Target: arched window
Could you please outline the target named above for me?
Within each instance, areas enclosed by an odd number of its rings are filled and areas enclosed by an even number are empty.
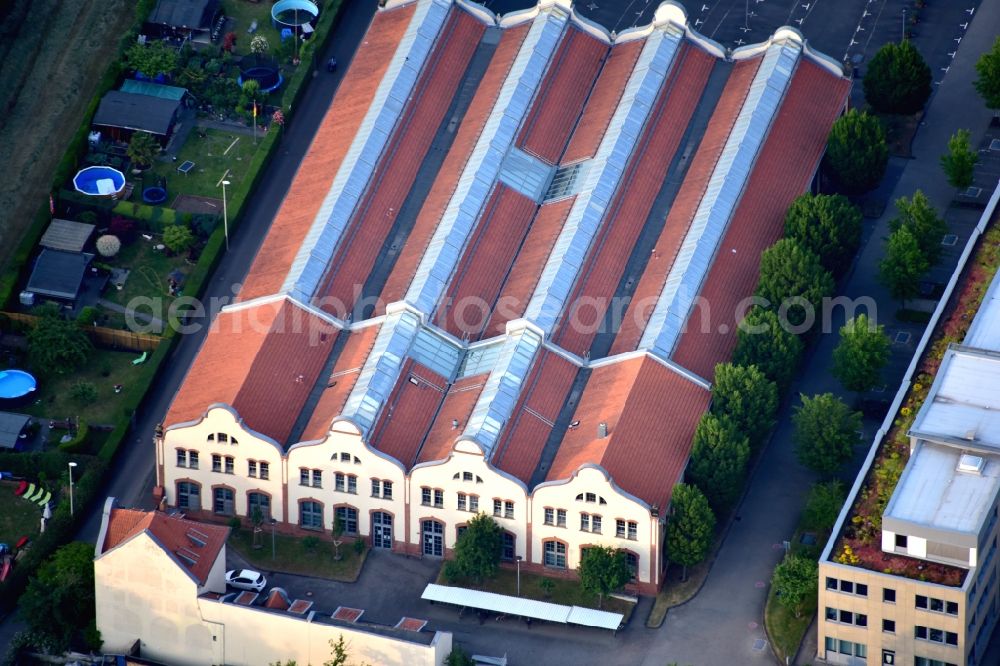
[[[442,557],[444,553],[443,534],[444,536],[444,526],[441,522],[433,520],[425,520],[421,522],[422,544],[422,551],[424,555],[435,557]]]
[[[358,513],[356,508],[345,506],[340,506],[335,508],[335,519],[340,521],[345,534],[354,535],[358,534]]]
[[[637,555],[629,551],[624,551],[625,555],[626,563],[630,570],[632,575],[633,580],[638,577],[638,569],[639,561]]]
[[[300,526],[309,529],[323,529],[323,508],[320,503],[312,501],[302,501],[300,504]]]
[[[222,515],[234,515],[234,493],[231,488],[223,487],[216,487],[213,492],[213,512]]]
[[[566,556],[567,549],[565,543],[553,540],[544,542],[544,565],[549,567],[565,569],[567,565]]]
[[[188,510],[201,510],[200,490],[200,486],[194,482],[177,482],[177,490],[176,505],[179,509]]]
[[[255,508],[260,511],[263,520],[267,521],[271,518],[270,497],[264,493],[254,492],[248,493],[248,516],[253,518]]]

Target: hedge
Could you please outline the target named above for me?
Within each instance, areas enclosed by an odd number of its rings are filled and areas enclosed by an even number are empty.
[[[147,223],[144,229],[161,233],[164,226],[176,224],[178,215],[176,211],[172,208],[153,206],[127,201],[121,201],[112,209],[115,214],[123,215]]]

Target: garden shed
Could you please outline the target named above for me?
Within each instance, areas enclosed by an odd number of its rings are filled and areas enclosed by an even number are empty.
[[[166,142],[173,131],[181,104],[180,100],[144,94],[137,94],[118,90],[107,92],[102,99],[92,122],[93,126],[107,132],[116,141],[127,141],[135,131],[145,131],[154,135],[162,143]]]
[[[16,449],[21,440],[21,436],[29,424],[31,419],[26,415],[0,411],[0,449]]]
[[[158,0],[155,7],[147,19],[144,33],[156,36],[172,36],[180,34],[188,35],[193,39],[199,36],[210,32],[215,18],[220,10],[221,0]]]
[[[45,297],[66,301],[75,301],[80,291],[88,266],[94,255],[86,253],[46,249],[41,251],[36,261],[27,285],[27,291]]]
[[[95,230],[95,225],[55,218],[51,222],[38,244],[44,248],[79,253],[83,250]]]

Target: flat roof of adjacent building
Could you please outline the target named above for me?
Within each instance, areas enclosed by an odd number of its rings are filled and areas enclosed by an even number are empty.
[[[969,454],[958,448],[921,440],[917,444],[884,513],[884,517],[908,522],[934,529],[978,535],[981,527],[991,511],[1000,486],[1000,456],[985,454],[973,454],[979,458],[970,460]],[[968,471],[960,470],[960,463],[970,464]],[[973,467],[980,459],[983,465],[977,472]]]
[[[239,368],[189,373],[164,424],[167,429],[191,422],[213,402],[233,405],[249,428],[268,434],[284,447],[321,438],[338,419],[354,424],[367,444],[410,465],[445,458],[459,439],[477,444],[491,464],[531,486],[590,464],[603,465],[626,492],[663,509],[687,459],[694,428],[707,406],[714,364],[728,360],[736,340],[735,303],[752,292],[762,249],[781,234],[786,206],[809,187],[831,126],[844,107],[850,85],[837,64],[811,50],[795,30],[782,28],[767,42],[731,54],[695,32],[675,5],[663,4],[651,25],[612,34],[577,16],[565,0],[498,18],[479,6],[445,0],[415,0],[382,7],[375,16],[244,281],[237,304],[221,320],[281,300],[325,318],[341,333],[326,351],[281,345],[286,359],[309,355],[321,371],[304,374],[306,389],[284,399],[280,409],[297,415],[277,428],[273,405],[250,394],[274,390],[256,379],[255,360],[232,359],[233,353],[262,354],[263,344],[225,341],[226,333],[211,332],[194,366]],[[698,314],[695,297],[704,290],[720,303],[710,332],[685,324]],[[637,281],[636,298],[618,322],[612,304],[627,301]],[[607,422],[607,436],[597,437],[597,422]],[[665,476],[648,479],[649,464]]]

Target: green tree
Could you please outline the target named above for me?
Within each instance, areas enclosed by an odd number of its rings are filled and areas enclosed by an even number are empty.
[[[715,517],[707,500],[700,490],[695,486],[681,483],[674,486],[671,501],[671,514],[667,524],[666,545],[667,555],[671,561],[682,566],[682,579],[686,580],[688,567],[702,562],[707,556],[711,547],[715,522]]]
[[[484,513],[479,513],[468,522],[466,529],[458,539],[455,548],[455,557],[445,571],[449,578],[462,577],[470,578],[479,584],[485,579],[494,577],[498,569],[502,552],[503,530],[491,517]]]
[[[695,432],[687,473],[690,481],[704,493],[714,512],[720,513],[733,505],[743,488],[750,449],[749,439],[729,419],[710,412],[703,415]]]
[[[759,281],[754,295],[767,300],[768,308],[777,311],[780,317],[783,313],[791,327],[808,330],[815,321],[815,312],[821,308],[823,298],[831,295],[834,290],[834,281],[829,272],[824,269],[818,256],[810,250],[803,247],[794,239],[783,238],[762,253],[761,258]]]
[[[890,342],[884,331],[884,326],[874,324],[864,313],[847,322],[840,330],[840,341],[834,351],[832,373],[847,390],[860,393],[870,390],[879,385],[882,371],[889,358]]]
[[[181,225],[173,224],[165,227],[163,231],[163,242],[166,247],[175,253],[183,252],[192,246],[194,242],[194,238],[192,233],[188,227]]]
[[[815,195],[807,193],[797,198],[788,209],[785,220],[785,235],[816,254],[826,270],[833,274],[842,274],[849,265],[860,244],[862,224],[862,212],[843,195]]]
[[[842,482],[836,480],[815,484],[811,487],[801,519],[802,526],[806,529],[824,532],[832,528],[846,499],[846,492]]]
[[[56,550],[38,569],[19,602],[21,618],[27,623],[30,630],[50,641],[61,651],[69,647],[74,638],[86,630],[95,617],[95,606],[93,560],[93,546],[82,542],[72,542]]]
[[[151,79],[159,74],[171,74],[177,69],[177,53],[164,41],[154,41],[146,45],[137,43],[131,46],[126,53],[126,61],[129,67],[135,71],[140,72]]]
[[[860,441],[859,433],[862,425],[862,413],[853,411],[838,397],[829,392],[809,397],[801,395],[802,404],[796,408],[793,416],[794,432],[794,444],[797,457],[802,464],[820,474],[833,475],[852,457],[854,448]]]
[[[335,516],[331,530],[332,541],[335,551],[334,559],[338,561],[342,559],[339,548],[343,543],[343,537],[345,530],[344,520],[341,517]]]
[[[443,666],[476,666],[476,664],[471,657],[461,646],[453,645],[453,647],[446,658]]]
[[[331,659],[324,662],[322,666],[353,666],[349,660],[351,656],[349,652],[349,647],[344,638],[343,634],[340,634],[337,640],[330,639],[329,644],[331,648]],[[364,663],[360,663],[356,666],[368,666]]]
[[[889,154],[885,131],[880,121],[877,117],[866,112],[859,113],[856,109],[852,109],[835,121],[829,135],[825,162],[841,190],[850,194],[862,193],[871,190],[880,182],[886,171]]]
[[[941,254],[941,241],[943,236],[947,231],[947,224],[937,213],[921,190],[916,190],[911,200],[906,197],[898,198],[895,203],[898,212],[898,216],[890,220],[889,225],[892,233],[904,226],[908,227],[917,241],[921,251],[930,266],[934,266],[939,261]]]
[[[1000,37],[996,37],[991,49],[981,55],[976,64],[976,69],[978,76],[975,82],[976,89],[983,98],[987,108],[992,109],[996,112],[1000,110]]]
[[[891,234],[887,243],[885,256],[879,266],[879,279],[889,290],[892,296],[905,304],[906,300],[915,297],[919,292],[919,281],[929,268],[929,262],[920,249],[918,241],[908,227],[901,227]]]
[[[743,366],[726,363],[717,365],[715,369],[715,381],[712,387],[712,412],[730,421],[739,431],[747,436],[752,447],[756,447],[762,444],[774,424],[779,402],[777,388],[773,381],[769,380],[755,365]]]
[[[78,381],[71,385],[69,392],[71,398],[81,404],[85,405],[95,403],[98,397],[98,393],[96,387],[92,382],[84,381]]]
[[[809,558],[796,555],[789,555],[775,568],[772,578],[772,584],[777,593],[777,601],[788,609],[793,611],[796,617],[801,617],[803,605],[807,600],[815,596],[817,592],[818,568],[817,562]]]
[[[605,596],[623,587],[632,577],[632,573],[627,563],[624,551],[608,546],[592,546],[585,549],[578,570],[581,586],[585,591],[598,596],[600,609]]]
[[[154,159],[160,153],[161,147],[151,133],[143,131],[136,131],[132,136],[128,146],[127,153],[130,159],[140,168],[146,168],[152,165]]]
[[[930,69],[911,41],[907,40],[897,44],[892,42],[882,46],[869,63],[863,82],[865,97],[869,104],[878,112],[896,114],[912,114],[920,111],[930,95],[932,79]]]
[[[37,370],[59,374],[64,374],[74,371],[87,361],[93,349],[91,342],[76,322],[63,319],[57,308],[39,308],[40,315],[35,327],[28,332],[28,348],[32,366]]]
[[[973,181],[974,168],[978,161],[978,154],[970,149],[970,132],[965,129],[959,129],[950,138],[948,142],[948,152],[941,156],[940,161],[949,183],[954,187],[964,189],[972,185]]]
[[[152,163],[156,156],[160,153],[161,147],[151,133],[143,131],[136,131],[132,136],[128,146],[127,153],[129,157],[135,164],[138,168],[148,168]]]
[[[739,327],[736,347],[733,356],[733,363],[742,366],[755,365],[770,379],[775,382],[779,391],[783,391],[790,383],[794,374],[804,347],[802,340],[784,327],[775,311],[755,306],[747,315]]]

